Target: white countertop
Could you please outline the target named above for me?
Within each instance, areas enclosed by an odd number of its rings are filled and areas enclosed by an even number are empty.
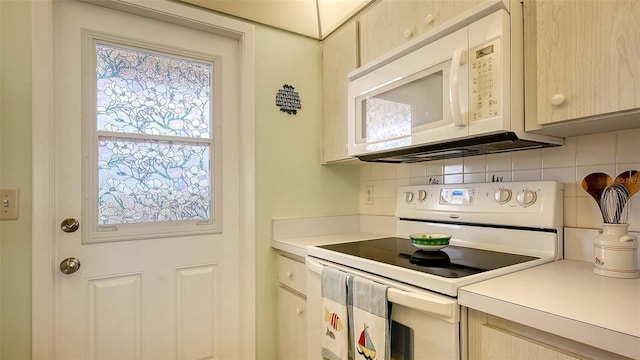
[[[388,216],[343,215],[309,218],[295,218],[273,219],[272,247],[296,256],[307,257],[306,246],[322,245],[388,237],[395,233],[396,218]]]
[[[307,253],[306,247],[308,246],[350,242],[355,241],[365,240],[388,237],[388,235],[358,232],[351,233],[347,233],[304,237],[294,238],[289,238],[276,240],[272,240],[272,247],[279,250],[302,257],[306,257]]]
[[[593,265],[589,262],[561,260],[463,287],[459,292],[458,300],[461,305],[491,314],[564,337],[636,359],[640,359],[640,279],[620,279],[601,276],[592,272]]]

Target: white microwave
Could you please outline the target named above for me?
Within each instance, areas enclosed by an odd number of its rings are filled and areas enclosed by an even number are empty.
[[[462,17],[427,34],[384,59],[349,74],[348,95],[348,154],[365,161],[398,162],[413,162],[561,145],[562,139],[524,132],[524,92],[522,34],[522,7],[509,13],[506,9],[500,9],[480,18],[477,12],[466,18]]]

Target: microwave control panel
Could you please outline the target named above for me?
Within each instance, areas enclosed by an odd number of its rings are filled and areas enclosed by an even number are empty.
[[[497,39],[470,50],[469,54],[471,78],[471,82],[470,121],[500,116],[501,114],[501,106],[500,102],[501,96],[501,56],[500,39]]]

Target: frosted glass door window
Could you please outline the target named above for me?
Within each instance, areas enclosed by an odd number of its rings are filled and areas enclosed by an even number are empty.
[[[153,140],[149,141],[112,138],[101,138],[98,143],[99,151],[99,168],[98,212],[100,224],[114,224],[203,219],[210,219],[210,191],[209,146],[186,143]]]
[[[443,82],[443,71],[438,71],[401,85],[392,84],[387,91],[383,88],[378,94],[368,96],[362,101],[364,126],[362,136],[367,143],[371,143],[407,137],[416,129],[438,123],[443,120],[444,99]]]
[[[118,225],[192,220],[211,223],[214,211],[215,181],[213,106],[214,63],[135,47],[96,41],[95,46],[95,145],[97,162],[95,214],[98,225]],[[118,227],[105,227],[110,230]]]

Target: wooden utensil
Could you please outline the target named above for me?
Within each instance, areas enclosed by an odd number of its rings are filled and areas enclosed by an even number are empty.
[[[596,173],[592,173],[588,175],[583,179],[582,184],[583,189],[592,196],[597,203],[599,208],[602,210],[601,203],[601,197],[604,189],[612,185],[614,180],[607,174],[598,172]]]
[[[635,170],[628,170],[618,175],[614,181],[614,184],[620,184],[624,186],[628,190],[629,194],[629,199],[640,190],[640,174]]]
[[[632,173],[632,174],[629,180],[625,186],[629,192],[629,198],[630,198],[635,194],[640,191],[640,173],[634,170],[629,172]]]

